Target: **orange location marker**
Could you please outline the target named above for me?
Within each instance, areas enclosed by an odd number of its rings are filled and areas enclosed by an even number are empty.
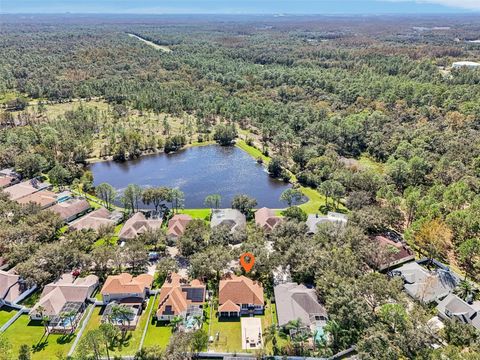
[[[255,258],[253,254],[248,252],[243,254],[240,257],[240,263],[246,272],[250,272],[253,267],[255,262]]]

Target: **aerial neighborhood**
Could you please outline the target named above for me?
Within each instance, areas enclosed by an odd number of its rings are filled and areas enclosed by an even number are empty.
[[[310,281],[294,281],[298,276],[290,272],[290,265],[284,266],[280,263],[268,273],[254,267],[268,260],[281,245],[271,238],[280,230],[303,236],[306,246],[321,233],[342,237],[349,231],[349,213],[332,211],[302,215],[296,229],[289,229],[297,220],[284,213],[265,207],[257,209],[214,208],[190,215],[173,209],[169,219],[153,210],[127,211],[116,205],[107,205],[102,197],[73,190],[59,189],[47,182],[36,179],[22,180],[12,169],[3,170],[0,179],[7,178],[3,191],[8,200],[23,206],[35,206],[41,211],[50,211],[57,215],[61,232],[66,236],[80,232],[100,234],[94,245],[124,249],[123,259],[116,265],[115,256],[102,265],[103,258],[93,258],[88,267],[73,267],[47,284],[36,283],[21,274],[4,259],[0,276],[1,311],[8,311],[12,317],[1,326],[4,334],[24,317],[29,317],[23,328],[25,332],[36,322],[43,324],[47,335],[78,338],[62,350],[72,356],[83,346],[83,338],[98,325],[112,326],[120,332],[118,343],[109,350],[119,354],[133,354],[147,344],[165,343],[176,333],[205,334],[198,351],[214,353],[225,352],[254,353],[260,351],[276,353],[290,342],[295,344],[290,354],[307,354],[316,348],[334,341],[327,304]],[[450,319],[480,329],[480,302],[460,296],[461,276],[434,259],[418,258],[399,233],[391,229],[371,236],[367,241],[372,253],[368,261],[372,275],[382,276],[385,282],[399,281],[408,301],[431,306],[437,314],[429,320],[431,331],[440,331]],[[210,257],[195,258],[201,241],[210,241],[219,246],[226,246],[239,256],[244,249],[258,256],[251,272],[242,268],[242,262],[212,249]],[[255,229],[267,239],[263,250],[244,247],[247,228]]]
[[[0,335],[0,360],[301,360],[480,360],[480,22],[477,1],[408,0],[308,1],[166,1],[132,15],[126,12],[150,1],[41,1],[41,14],[4,14],[5,8],[35,7],[36,1],[0,0]],[[185,2],[203,14],[163,15]],[[341,7],[334,17],[312,13],[328,3],[331,9]],[[88,7],[109,9],[115,14],[97,14]],[[230,13],[224,16],[214,12],[219,3]],[[362,14],[380,6],[387,12]],[[47,11],[64,3],[54,15]],[[263,15],[248,15],[253,8]]]

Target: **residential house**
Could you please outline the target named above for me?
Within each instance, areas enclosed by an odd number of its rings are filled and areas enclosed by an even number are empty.
[[[243,315],[263,314],[264,310],[264,301],[263,288],[261,284],[244,276],[237,276],[229,273],[224,279],[220,280],[219,289],[219,306],[218,311],[221,317],[237,317]]]
[[[154,279],[152,275],[144,274],[134,277],[127,273],[123,273],[115,276],[109,276],[106,280],[104,285],[101,290],[103,302],[107,304],[102,317],[102,322],[110,322],[121,328],[132,330],[136,328],[145,305],[145,301],[150,291]],[[124,317],[118,318],[114,318],[115,314],[112,310],[116,305],[130,309],[130,315],[125,319]]]
[[[343,214],[334,212],[328,212],[327,215],[323,215],[313,214],[309,215],[306,222],[308,229],[307,234],[314,234],[318,232],[318,227],[320,224],[329,223],[343,227],[347,224],[348,220],[347,216]]]
[[[137,212],[131,217],[126,221],[119,234],[120,240],[129,240],[133,239],[139,235],[148,231],[155,230],[160,228],[162,224],[162,219],[147,219],[143,213]]]
[[[175,239],[183,235],[188,224],[192,219],[192,217],[186,214],[176,214],[169,220],[168,225],[167,236],[172,239]]]
[[[67,223],[71,222],[76,219],[84,215],[90,211],[90,205],[88,201],[82,198],[73,198],[66,201],[60,202],[56,204],[49,209],[50,210],[58,214],[63,221]]]
[[[17,174],[11,169],[5,169],[0,171],[0,189],[8,187],[18,183],[20,180],[20,176]]]
[[[437,302],[448,295],[458,284],[458,279],[451,271],[440,268],[431,271],[418,264],[417,262],[409,262],[390,272],[393,276],[401,276],[404,282],[404,290],[413,298],[427,304],[433,302]]]
[[[218,209],[213,211],[211,219],[211,227],[213,228],[220,225],[224,225],[231,229],[231,233],[235,232],[246,227],[246,217],[239,211],[235,209]]]
[[[275,215],[275,211],[271,209],[265,207],[258,209],[255,213],[255,221],[256,225],[262,228],[266,231],[268,232],[272,230],[278,224],[282,221],[281,217]]]
[[[138,298],[143,302],[149,293],[154,279],[152,275],[148,274],[142,274],[135,277],[127,273],[121,273],[123,274],[109,276],[106,280],[101,290],[101,292],[104,303],[109,303],[107,302],[122,300],[126,298]]]
[[[43,183],[36,179],[30,179],[8,187],[2,190],[7,193],[10,199],[16,201],[24,197],[35,193],[42,190],[46,190],[52,186],[46,183]]]
[[[169,321],[176,317],[182,317],[185,321],[186,330],[190,330],[196,327],[198,328],[200,324],[194,317],[203,317],[203,303],[205,302],[206,288],[202,282],[196,279],[189,282],[179,274],[173,272],[166,280],[160,289],[159,298],[159,305],[156,314],[157,321]]]
[[[30,318],[33,320],[41,320],[46,316],[49,320],[49,330],[52,332],[63,332],[72,330],[76,328],[86,307],[86,303],[98,286],[99,280],[97,276],[93,275],[89,275],[85,277],[76,277],[71,274],[63,274],[60,279],[45,286],[39,300],[30,311]]]
[[[480,330],[480,302],[478,301],[474,302],[473,304],[469,304],[456,295],[454,294],[450,294],[442,300],[437,306],[437,309],[440,317],[444,319],[449,319],[461,322],[465,324],[470,324],[476,328]]]
[[[300,320],[303,325],[310,328],[312,332],[324,327],[328,319],[326,309],[319,303],[315,289],[304,286],[306,285],[290,282],[275,286],[274,290],[276,307],[279,326],[284,326],[291,321]]]
[[[8,272],[0,270],[0,307],[5,304],[6,305],[12,305],[16,303],[21,297],[24,292],[28,290],[26,286],[19,276],[13,271]]]
[[[378,253],[379,257],[376,259],[374,259],[375,264],[373,265],[378,269],[376,270],[382,271],[407,262],[411,261],[415,259],[415,255],[412,249],[407,245],[399,241],[389,238],[385,235],[375,236],[372,240],[379,246],[382,251]]]
[[[57,203],[57,194],[51,191],[47,190],[43,190],[28,195],[21,198],[16,201],[20,204],[27,204],[31,203],[35,204],[39,206],[43,209],[49,208]]]
[[[121,214],[115,212],[111,212],[103,207],[91,212],[80,218],[74,221],[70,225],[70,227],[75,230],[80,230],[89,229],[98,230],[103,227],[111,226],[115,226],[121,218]]]

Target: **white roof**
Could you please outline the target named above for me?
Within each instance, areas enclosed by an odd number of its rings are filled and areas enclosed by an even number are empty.
[[[480,63],[475,62],[471,61],[457,61],[459,62],[454,62],[453,65],[455,67],[463,67],[461,66],[470,67],[480,67]]]

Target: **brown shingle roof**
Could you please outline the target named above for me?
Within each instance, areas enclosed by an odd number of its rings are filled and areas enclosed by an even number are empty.
[[[187,225],[192,219],[192,217],[188,215],[184,214],[176,214],[169,220],[167,234],[168,235],[177,237],[183,235],[184,232]]]
[[[89,275],[84,278],[75,278],[70,274],[65,274],[57,281],[46,285],[39,300],[32,309],[30,313],[37,313],[40,306],[46,310],[42,313],[47,316],[51,316],[58,315],[66,302],[84,302],[92,293],[98,285],[98,277],[94,275]]]
[[[206,286],[200,281],[195,279],[189,283],[177,273],[172,273],[167,279],[160,290],[159,297],[159,306],[157,312],[157,316],[168,315],[179,315],[185,312],[191,304],[201,305],[205,300],[205,296]]]
[[[255,223],[259,226],[264,228],[265,230],[270,231],[282,220],[280,217],[276,216],[274,210],[264,207],[259,209],[255,212]]]
[[[57,196],[55,193],[48,190],[42,190],[29,195],[22,197],[16,201],[20,204],[24,204],[33,203],[37,204],[43,208],[45,208],[51,206],[55,204],[57,200]]]
[[[86,199],[75,198],[59,203],[48,209],[56,213],[64,220],[69,219],[90,209],[90,205]]]
[[[20,277],[12,272],[7,272],[0,270],[0,299],[3,299],[7,301],[12,301],[16,299],[21,293],[19,281]]]
[[[17,178],[12,176],[0,176],[0,188],[4,188],[9,186],[16,181]]]
[[[150,290],[153,280],[153,276],[148,274],[144,274],[134,277],[127,273],[121,273],[123,274],[113,276],[109,276],[106,280],[101,292],[102,295],[113,294],[130,294],[143,293],[146,288]]]
[[[244,276],[228,275],[226,278],[220,281],[219,290],[219,305],[222,305],[230,300],[236,304],[245,304],[264,305],[263,288],[260,283],[252,280]]]
[[[49,187],[49,185],[41,182],[35,179],[30,179],[32,180],[27,180],[4,189],[2,190],[8,194],[11,200],[17,200],[41,190],[45,189]]]
[[[218,311],[221,312],[239,312],[240,310],[240,306],[235,304],[233,301],[229,300],[228,299],[225,303],[220,306],[219,305]]]
[[[104,208],[100,208],[71,223],[71,228],[75,230],[90,229],[97,230],[104,226],[115,226],[116,222],[111,219],[112,213]]]
[[[395,242],[383,236],[376,236],[374,239],[379,245],[388,251],[391,250],[388,255],[388,259],[385,259],[384,263],[380,265],[379,270],[383,270],[390,267],[403,263],[410,260],[414,259],[414,252],[407,246],[399,242]]]
[[[162,223],[162,219],[147,219],[143,213],[137,211],[131,218],[126,221],[119,234],[119,239],[132,239],[140,234],[145,232],[149,230],[154,230],[160,228]]]

